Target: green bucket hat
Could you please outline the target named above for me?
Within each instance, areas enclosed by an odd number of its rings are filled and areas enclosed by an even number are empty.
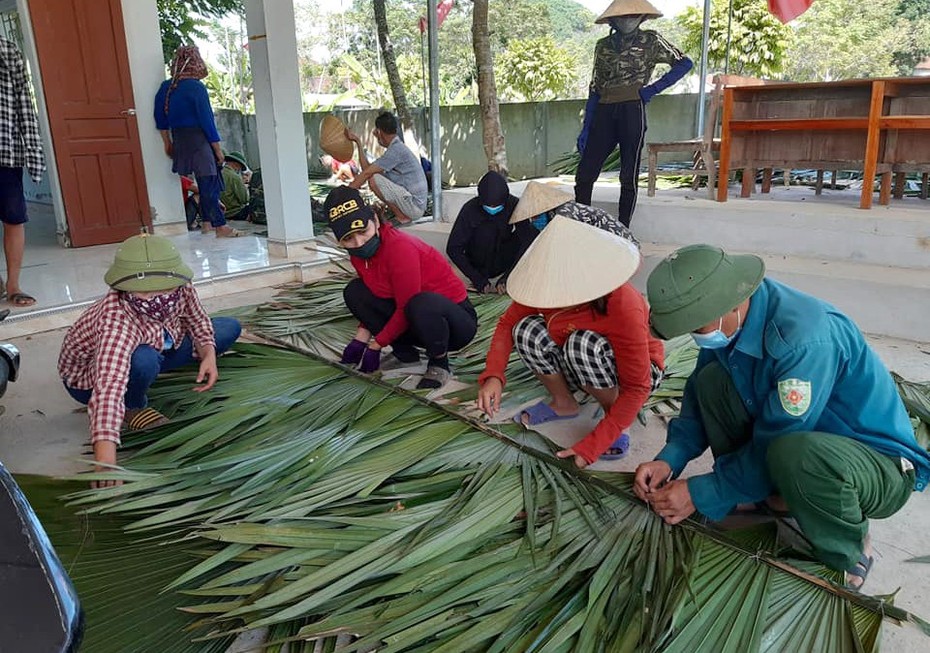
[[[754,255],[730,255],[715,246],[700,244],[683,247],[663,259],[647,279],[647,294],[650,307],[650,321],[653,331],[662,338],[667,339],[692,332],[722,316],[750,297],[763,280],[765,269],[762,259]]]
[[[173,290],[190,282],[194,273],[183,261],[175,245],[165,237],[143,234],[130,237],[119,246],[113,263],[105,274],[105,282],[112,288],[123,291],[147,292]]]
[[[234,151],[224,155],[225,160],[230,160],[238,163],[246,169],[250,168],[243,154],[237,151]]]

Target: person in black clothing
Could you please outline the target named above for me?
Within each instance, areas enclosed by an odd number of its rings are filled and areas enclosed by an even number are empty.
[[[527,222],[510,225],[510,219],[519,199],[510,194],[508,184],[502,175],[493,171],[485,174],[479,182],[477,196],[466,203],[459,212],[448,241],[446,253],[463,274],[469,278],[475,289],[483,293],[505,293],[507,276],[535,237],[538,231]]]

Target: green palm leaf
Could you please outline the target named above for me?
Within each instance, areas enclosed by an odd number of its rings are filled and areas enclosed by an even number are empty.
[[[222,360],[222,380],[208,400],[190,391],[186,375],[169,376],[152,395],[158,405],[185,411],[180,427],[127,438],[134,478],[121,487],[101,492],[81,491],[70,495],[91,511],[91,519],[125,526],[141,548],[182,546],[201,555],[192,556],[177,548],[157,583],[161,598],[187,610],[205,649],[249,627],[268,625],[275,642],[319,640],[330,646],[342,635],[346,651],[562,651],[875,650],[882,617],[920,622],[883,601],[849,594],[809,575],[815,564],[798,570],[773,557],[782,550],[773,533],[758,530],[728,538],[696,522],[670,528],[631,496],[627,475],[591,475],[553,457],[547,440],[511,425],[496,429],[385,382],[359,377],[320,359],[264,346],[244,345]],[[100,623],[96,635],[107,638],[115,625]],[[159,545],[152,535],[179,544]],[[135,571],[127,563],[122,583]],[[99,587],[88,601],[107,595]],[[78,575],[79,587],[95,580]],[[225,430],[213,423],[223,415]]]

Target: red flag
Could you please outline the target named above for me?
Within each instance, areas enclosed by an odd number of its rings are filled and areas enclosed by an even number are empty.
[[[810,8],[813,0],[768,0],[769,11],[783,23],[786,24],[795,19],[801,15]]]
[[[441,27],[445,19],[451,10],[455,0],[443,0],[438,4],[437,15],[437,27]],[[428,27],[428,22],[426,17],[420,16],[418,23],[420,33],[425,33]]]

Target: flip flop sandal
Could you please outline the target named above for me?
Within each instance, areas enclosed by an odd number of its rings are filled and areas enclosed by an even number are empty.
[[[27,293],[19,292],[9,296],[7,301],[14,306],[20,308],[30,307],[36,304],[36,299]]]
[[[244,236],[245,232],[239,230],[231,227],[229,227],[228,230],[222,230],[222,228],[215,229],[217,238],[234,238]]]
[[[168,418],[153,408],[148,407],[138,411],[125,421],[127,429],[132,431],[149,429],[169,423]]]
[[[526,426],[535,426],[551,422],[574,419],[578,417],[578,413],[570,415],[559,415],[547,404],[541,401],[534,405],[522,410],[513,417],[513,421],[518,424]],[[524,413],[530,419],[524,424],[523,417]]]
[[[845,584],[847,588],[857,591],[861,590],[874,563],[874,557],[862,553],[857,563],[850,569],[846,570],[845,575]],[[853,577],[862,580],[857,584],[852,582]]]
[[[625,457],[629,453],[630,439],[628,433],[623,433],[613,442],[607,452],[599,456],[599,460],[612,461],[619,460]],[[613,451],[614,453],[609,453]]]

